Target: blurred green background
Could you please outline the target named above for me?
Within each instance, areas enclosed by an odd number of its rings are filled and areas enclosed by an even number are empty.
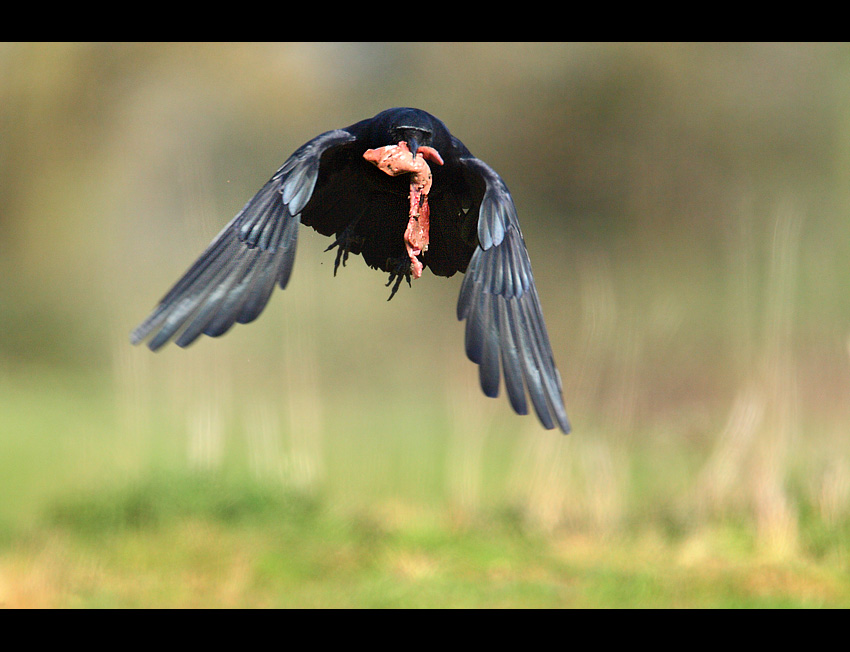
[[[0,54],[0,606],[850,606],[850,288],[850,47],[842,44],[3,44]],[[221,228],[299,145],[322,131],[351,124],[391,106],[416,106],[437,115],[472,151],[502,174],[518,207],[574,431],[566,438],[482,395],[454,311],[461,279],[425,276],[387,303],[386,279],[355,258],[334,278],[328,240],[304,228],[290,287],[275,293],[261,320],[182,350],[172,345],[157,354],[129,344],[129,334]]]

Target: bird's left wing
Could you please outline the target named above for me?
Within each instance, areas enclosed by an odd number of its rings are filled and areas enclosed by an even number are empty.
[[[334,130],[319,135],[299,148],[215,238],[194,264],[162,299],[149,317],[132,332],[131,342],[136,345],[154,332],[147,346],[154,352],[180,331],[175,343],[182,347],[187,346],[203,333],[212,336],[223,335],[235,322],[247,323],[257,318],[266,305],[276,283],[285,288],[290,277],[295,255],[300,214],[311,198],[318,177],[321,156],[328,150],[352,142],[356,137],[347,130]]]
[[[535,285],[528,253],[521,233],[513,200],[501,177],[483,161],[470,155],[459,159],[464,168],[484,182],[484,193],[481,201],[477,226],[478,248],[474,251],[461,286],[457,309],[458,320],[467,319],[465,338],[467,356],[478,365],[482,390],[489,397],[498,397],[501,367],[511,406],[517,414],[527,414],[526,389],[541,423],[548,429],[558,427],[566,434],[570,429],[563,400],[561,380],[556,368]]]

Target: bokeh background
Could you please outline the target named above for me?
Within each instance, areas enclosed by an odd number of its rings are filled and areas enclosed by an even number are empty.
[[[850,601],[850,182],[850,47],[843,44],[261,44],[4,44],[0,56],[0,606],[538,606],[849,605]],[[276,293],[259,321],[182,350],[172,345],[157,354],[129,344],[129,334],[228,220],[298,146],[322,131],[351,124],[391,106],[416,106],[434,114],[507,181],[518,208],[574,430],[567,438],[481,394],[454,309],[461,276],[446,280],[427,274],[387,303],[386,279],[355,258],[335,277],[326,239],[304,228],[290,287]]]

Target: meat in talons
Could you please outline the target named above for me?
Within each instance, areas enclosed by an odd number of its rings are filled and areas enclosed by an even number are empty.
[[[442,165],[443,161],[437,150],[428,146],[420,146],[414,157],[406,142],[402,141],[397,144],[367,150],[362,157],[390,176],[397,176],[401,174],[411,174],[409,195],[410,203],[408,226],[404,234],[405,245],[410,261],[410,273],[415,279],[420,277],[425,266],[417,257],[427,250],[429,245],[429,224],[430,210],[428,204],[428,196],[432,183],[432,174],[427,161]],[[394,295],[398,283],[393,290]]]

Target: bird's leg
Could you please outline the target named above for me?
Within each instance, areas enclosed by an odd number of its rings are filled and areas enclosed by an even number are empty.
[[[334,276],[336,276],[340,261],[345,266],[350,252],[353,246],[362,247],[365,240],[362,236],[355,236],[355,227],[361,217],[359,216],[354,220],[341,232],[333,243],[325,249],[325,252],[329,251],[335,247],[338,247],[334,267]]]
[[[395,281],[395,283],[391,291],[388,301],[391,300],[396,293],[402,282],[405,278],[411,287],[411,260],[407,257],[402,257],[393,259],[391,258],[387,260],[386,266],[390,271],[389,279],[386,285],[387,287]]]

